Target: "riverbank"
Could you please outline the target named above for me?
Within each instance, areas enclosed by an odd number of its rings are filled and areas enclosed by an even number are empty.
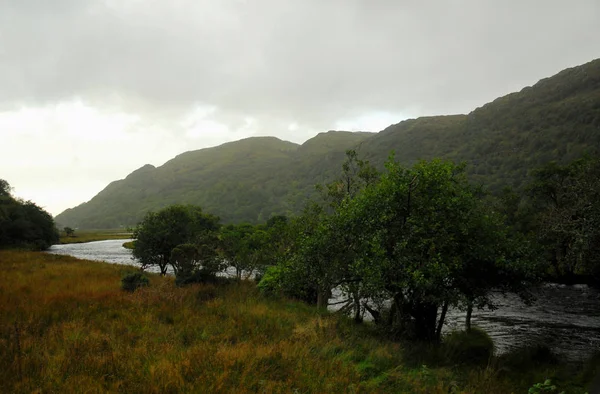
[[[442,349],[381,340],[368,324],[358,329],[348,320],[334,315],[322,314],[307,305],[287,300],[274,300],[261,297],[252,283],[233,283],[225,286],[197,285],[184,288],[175,287],[172,279],[150,274],[150,287],[129,294],[120,289],[120,277],[134,267],[85,261],[51,254],[8,251],[0,251],[0,267],[4,275],[0,285],[0,392],[56,391],[61,392],[95,391],[150,392],[342,392],[493,393],[525,392],[535,383],[550,379],[568,393],[584,393],[584,384],[592,379],[590,370],[565,366],[540,360],[526,364],[527,357],[520,357],[521,365],[510,364],[506,359],[492,359],[489,364],[472,366],[449,364]]]
[[[124,239],[132,239],[132,233],[122,229],[115,229],[113,230],[76,230],[70,237],[61,231],[60,235],[59,244],[65,244],[84,243],[96,241]]]

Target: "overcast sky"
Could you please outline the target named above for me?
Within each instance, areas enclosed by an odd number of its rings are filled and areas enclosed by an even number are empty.
[[[180,153],[251,136],[270,135],[300,143],[320,132],[335,129],[376,131],[407,118],[428,115],[466,113],[495,98],[534,83],[561,70],[600,57],[600,0],[436,0],[0,0],[0,176],[12,185],[17,196],[33,200],[54,214],[89,200],[109,183],[148,163],[158,166]]]

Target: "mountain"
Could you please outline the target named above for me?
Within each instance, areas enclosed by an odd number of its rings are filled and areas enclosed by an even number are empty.
[[[440,157],[467,162],[471,178],[495,191],[507,185],[521,187],[530,170],[551,160],[568,161],[585,153],[598,153],[600,148],[600,58],[583,65],[565,70],[530,87],[497,99],[465,115],[435,116],[407,120],[391,126],[378,133],[355,133],[336,131],[322,133],[300,145],[269,137],[256,137],[181,154],[158,168],[147,165],[135,171],[123,180],[113,182],[90,201],[60,214],[55,220],[63,225],[81,228],[109,228],[134,224],[149,210],[157,209],[173,203],[191,203],[200,205],[207,211],[218,215],[226,222],[261,222],[276,214],[297,213],[309,197],[315,194],[314,185],[332,179],[338,174],[345,150],[356,147],[362,156],[381,167],[393,149],[396,159],[408,165],[420,159]]]

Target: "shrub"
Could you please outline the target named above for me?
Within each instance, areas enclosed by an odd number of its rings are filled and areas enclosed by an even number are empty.
[[[175,284],[180,287],[191,284],[198,283],[217,283],[218,279],[215,274],[208,270],[202,269],[196,269],[190,272],[186,271],[180,272],[176,275]]]
[[[271,296],[277,295],[281,293],[282,283],[282,268],[278,266],[270,266],[265,272],[258,284],[258,288],[264,295]]]
[[[307,276],[296,271],[289,269],[285,266],[278,265],[269,267],[265,272],[258,285],[258,287],[262,294],[269,296],[284,296],[312,304],[316,304],[317,298],[316,286],[308,280]]]
[[[552,384],[551,380],[547,380],[542,383],[538,383],[533,385],[528,391],[529,394],[548,393],[552,393],[557,391],[557,387],[556,386]],[[564,392],[561,392],[561,394],[564,394]]]
[[[140,287],[147,286],[149,285],[149,281],[148,277],[144,274],[140,272],[131,272],[133,273],[128,273],[123,276],[121,280],[121,288],[126,291],[133,292]]]
[[[510,369],[518,370],[527,368],[550,365],[555,365],[559,363],[559,359],[548,346],[540,343],[529,345],[515,349],[504,355],[499,360],[501,365]]]
[[[490,336],[484,331],[478,328],[473,328],[470,332],[464,331],[455,331],[445,337],[443,343],[444,349],[447,357],[452,363],[467,364],[487,364],[492,357],[494,352],[494,343]]]

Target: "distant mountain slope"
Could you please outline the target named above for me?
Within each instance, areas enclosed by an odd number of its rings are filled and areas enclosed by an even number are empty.
[[[468,115],[428,117],[410,120],[391,126],[379,133],[377,137],[365,142],[364,147],[375,163],[383,159],[380,152],[385,149],[395,149],[397,159],[407,163],[423,158],[444,157],[468,162],[472,179],[484,183],[495,191],[505,185],[520,186],[530,169],[552,160],[563,161],[571,160],[585,152],[598,152],[600,145],[600,58],[581,66],[567,69],[550,78],[543,79],[533,86],[497,99],[475,110]]]
[[[274,213],[286,213],[298,209],[299,205],[292,201],[304,201],[306,193],[312,192],[312,185],[295,185],[293,179],[294,169],[306,165],[310,168],[319,168],[318,162],[323,158],[322,151],[340,153],[374,134],[368,133],[330,132],[321,134],[308,141],[302,146],[272,137],[256,137],[224,144],[216,147],[187,152],[179,155],[158,168],[146,164],[122,180],[113,182],[90,201],[63,212],[56,219],[58,223],[83,228],[112,228],[136,224],[147,211],[160,208],[175,203],[189,203],[201,205],[207,212],[215,213],[227,221],[247,221],[254,222],[267,219]],[[289,199],[289,193],[294,192],[303,197]]]
[[[147,211],[175,203],[194,203],[222,217],[225,222],[262,221],[274,214],[298,212],[309,196],[314,195],[314,184],[329,180],[338,173],[346,149],[359,146],[359,153],[381,167],[391,150],[396,151],[396,159],[409,164],[419,159],[441,157],[467,161],[472,178],[496,190],[505,185],[520,186],[530,169],[552,160],[565,161],[578,156],[584,152],[598,152],[600,145],[600,59],[581,66],[567,69],[530,87],[497,99],[465,115],[425,117],[403,121],[376,134],[340,132],[321,133],[301,146],[272,137],[258,137],[225,144],[218,147],[183,153],[158,168],[147,165],[135,171],[125,179],[112,183],[89,202],[61,213],[55,220],[63,225],[82,228],[104,228],[135,224]]]

